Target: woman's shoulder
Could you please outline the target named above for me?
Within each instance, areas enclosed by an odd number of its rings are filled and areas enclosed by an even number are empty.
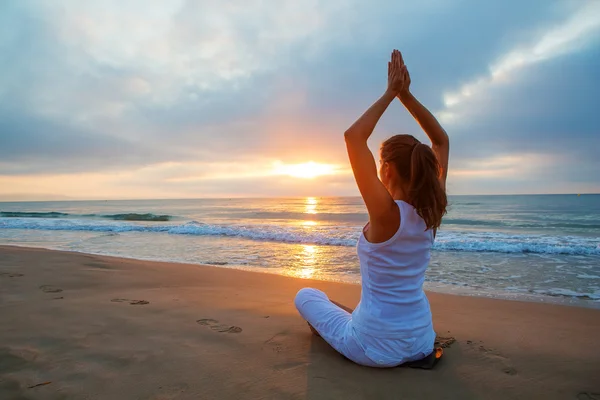
[[[403,200],[396,200],[400,210],[401,218],[401,225],[405,234],[412,236],[416,235],[423,236],[432,240],[435,235],[434,230],[428,229],[424,220],[416,208],[409,203]]]

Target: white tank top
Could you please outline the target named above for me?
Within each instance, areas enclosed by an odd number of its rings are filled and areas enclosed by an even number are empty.
[[[413,206],[403,201],[396,201],[400,212],[400,226],[396,233],[387,241],[380,243],[369,243],[365,237],[365,227],[358,242],[357,249],[360,265],[362,284],[361,301],[353,313],[353,324],[357,330],[375,337],[388,338],[410,335],[428,335],[433,332],[432,317],[428,300],[423,290],[426,269],[430,260],[430,253],[434,240],[433,229],[426,230],[426,225]]]

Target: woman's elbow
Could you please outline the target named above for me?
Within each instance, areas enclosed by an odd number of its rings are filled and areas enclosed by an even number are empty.
[[[346,143],[351,142],[353,142],[361,138],[361,135],[357,132],[355,130],[349,129],[344,132],[344,139]]]
[[[439,147],[449,147],[449,137],[446,132],[446,131],[442,129],[439,135],[436,136],[435,141],[432,140],[432,144]]]

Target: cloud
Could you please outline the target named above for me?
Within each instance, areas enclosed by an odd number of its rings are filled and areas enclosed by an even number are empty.
[[[533,42],[525,45],[521,44],[503,55],[489,67],[489,73],[464,84],[456,91],[444,94],[444,109],[439,113],[443,122],[459,125],[475,112],[481,112],[481,100],[485,101],[487,92],[494,89],[494,87],[508,84],[520,70],[583,50],[590,46],[600,42],[600,2],[584,2],[580,8],[562,22],[544,32],[539,33]]]
[[[54,1],[4,1],[0,6],[0,52],[11,61],[0,66],[0,175],[5,177],[4,193],[18,179],[37,187],[40,194],[53,192],[39,182],[49,180],[66,195],[85,196],[92,192],[107,197],[163,197],[223,194],[286,194],[315,192],[357,194],[349,171],[341,133],[380,95],[385,86],[385,64],[392,48],[401,48],[411,71],[414,93],[430,108],[439,110],[452,139],[451,177],[460,192],[485,192],[501,186],[507,190],[525,191],[528,185],[504,179],[501,171],[523,170],[522,181],[537,182],[548,174],[561,179],[547,190],[577,182],[583,187],[597,187],[593,146],[599,145],[593,107],[598,87],[598,15],[596,2],[507,1],[492,5],[474,0],[403,2],[380,0],[369,3],[337,0],[220,2],[214,1]],[[343,175],[319,179],[319,185],[284,180],[268,175],[275,160],[290,164],[314,161],[347,168]],[[379,124],[371,142],[374,150],[387,135],[406,132],[427,139],[397,101]],[[87,176],[85,185],[72,175]]]

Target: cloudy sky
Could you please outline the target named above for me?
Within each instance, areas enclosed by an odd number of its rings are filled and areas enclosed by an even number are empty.
[[[7,0],[0,2],[0,199],[108,198],[175,198],[235,196],[298,196],[357,195],[345,152],[343,132],[385,89],[388,53],[399,47],[411,72],[413,93],[438,116],[452,139],[448,190],[450,194],[600,192],[600,125],[598,121],[600,84],[600,0],[561,1],[399,0],[238,0],[230,1],[202,0]],[[427,139],[398,101],[381,120],[370,144],[373,151],[389,135],[406,132]]]

